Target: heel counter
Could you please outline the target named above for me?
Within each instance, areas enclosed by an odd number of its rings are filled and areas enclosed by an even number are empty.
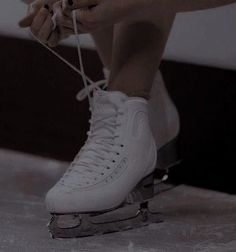
[[[154,136],[156,140],[157,146],[159,148],[165,144],[170,141],[178,135],[180,130],[180,122],[179,113],[166,88],[164,81],[159,70],[156,76],[151,92],[150,107],[149,112],[150,110],[150,121]]]
[[[174,136],[170,138],[168,142],[174,138],[175,138],[178,136],[180,129],[180,118],[178,110],[167,89],[162,75],[160,71],[159,70],[157,76],[159,83],[159,89],[162,94],[163,98],[163,99],[165,102],[165,106],[166,110],[168,127],[170,131],[173,135]]]

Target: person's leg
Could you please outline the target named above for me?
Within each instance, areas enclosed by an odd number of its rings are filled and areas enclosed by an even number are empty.
[[[108,90],[117,90],[125,93],[130,96],[140,96],[148,99],[151,87],[152,87],[154,77],[160,63],[163,53],[175,16],[173,13],[161,13],[158,17],[158,13],[153,13],[150,9],[149,11],[140,13],[136,20],[128,21],[115,25],[114,30],[112,62],[111,67],[111,75]]]
[[[112,53],[113,35],[113,26],[110,26],[106,28],[105,29],[94,32],[91,34],[94,40],[96,47],[97,51],[104,66],[105,67],[108,69],[110,69],[112,58]]]

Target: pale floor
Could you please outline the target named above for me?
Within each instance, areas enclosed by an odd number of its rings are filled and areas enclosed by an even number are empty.
[[[236,197],[231,195],[195,188],[183,185],[177,187],[171,191],[162,194],[156,197],[153,203],[156,208],[164,214],[165,221],[160,224],[152,224],[151,226],[121,233],[115,233],[101,236],[67,240],[52,240],[48,234],[46,224],[49,220],[49,216],[44,207],[44,196],[48,189],[54,184],[68,164],[52,160],[26,154],[4,150],[0,150],[0,251],[8,252],[22,251],[26,252],[43,251],[117,252],[165,252],[169,251],[180,252],[203,251],[208,252],[212,251],[217,252],[236,251]]]

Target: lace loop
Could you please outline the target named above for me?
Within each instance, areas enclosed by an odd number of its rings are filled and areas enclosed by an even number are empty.
[[[99,87],[103,89],[105,89],[107,86],[107,80],[102,80],[95,82],[88,86],[89,92],[92,92],[93,90],[98,88]],[[78,93],[76,97],[78,99],[76,100],[82,101],[87,97],[86,88],[82,88],[84,89],[81,89],[79,93]]]

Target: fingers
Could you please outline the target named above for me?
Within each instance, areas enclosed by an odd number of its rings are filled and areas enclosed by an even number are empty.
[[[63,10],[70,9],[70,10],[75,9],[86,8],[91,7],[98,4],[99,0],[62,0],[62,2]]]
[[[73,27],[72,20],[70,17],[71,11],[67,14],[69,15],[64,15],[64,13],[62,13],[62,7],[60,3],[58,2],[53,5],[53,12],[56,13],[56,22],[58,26],[64,26],[70,28],[72,28]]]
[[[51,15],[48,15],[46,19],[40,29],[37,36],[42,42],[46,43],[49,37],[52,32],[53,28],[53,23],[51,17]]]
[[[58,1],[53,4],[48,5],[44,5],[41,3],[49,3],[51,0],[36,0],[30,7],[29,11],[26,17],[22,19],[18,24],[22,27],[30,27],[32,32],[38,39],[52,47],[56,46],[59,42],[59,41],[68,37],[74,33],[74,26],[73,21],[71,17],[71,10],[68,11],[66,16],[62,10],[62,1]],[[77,23],[78,33],[88,33],[91,29],[93,27],[94,21],[93,15],[91,15],[91,10],[86,9],[76,11],[77,17],[78,22]],[[55,31],[52,19],[52,13],[56,13],[55,17],[56,17],[55,23],[57,27]],[[54,9],[51,13],[49,8]]]
[[[56,30],[52,32],[52,33],[48,39],[47,44],[49,45],[47,46],[53,47],[57,46],[60,41],[67,38],[71,35],[73,34],[73,30],[65,28],[61,28],[60,31],[58,27]]]
[[[89,32],[91,32],[97,29],[100,25],[100,20],[96,14],[96,13],[95,9],[79,9],[81,10],[76,10],[76,15],[77,25],[80,31],[88,33]]]
[[[50,14],[49,15],[49,10],[43,7],[44,8],[41,8],[34,18],[32,23],[30,27],[31,27],[31,31],[35,34],[33,35],[38,35],[38,33],[46,20]]]
[[[33,20],[35,15],[36,15],[37,12],[35,11],[32,12],[27,15],[27,16],[20,20],[18,24],[21,28],[25,28],[30,26]]]
[[[42,9],[43,4],[41,0],[36,0],[36,1],[29,5],[28,12],[26,16],[19,21],[19,23],[18,23],[21,28],[25,28],[30,26],[32,23],[34,18],[40,9],[41,7]]]
[[[71,20],[63,15],[62,14],[61,4],[62,3],[58,2],[51,6],[53,9],[51,12],[48,7],[47,9],[45,6],[39,10],[36,16],[35,16],[31,26],[31,30],[35,36],[37,36],[38,39],[44,43],[46,43],[51,47],[52,47],[56,46],[59,42],[61,40],[67,37],[72,34],[73,34],[73,30],[70,28],[74,25],[72,25],[72,20]],[[54,26],[54,25],[54,21],[56,25],[56,30]],[[55,20],[52,20],[53,17],[55,17]]]
[[[43,7],[45,7],[47,9],[51,8],[54,2],[58,0],[36,0],[31,4],[29,4],[28,12],[26,16],[19,21],[19,23],[18,23],[21,28],[25,28],[31,26],[32,23],[39,10]]]
[[[57,14],[56,17],[56,22],[59,29],[61,33],[62,34],[66,33],[67,34],[69,33],[70,35],[74,33],[74,26],[73,21],[71,16],[71,12],[70,10],[67,16],[64,15],[62,11],[62,7],[60,3],[55,3],[53,6],[53,12]],[[78,26],[79,29],[82,28],[82,32],[84,32],[86,31],[85,27],[82,27],[82,24]],[[81,32],[80,30],[79,32]]]
[[[57,44],[58,44],[60,40],[60,36],[58,30],[56,29],[57,30],[53,31],[49,37],[47,42],[48,46],[53,47],[57,46]]]

